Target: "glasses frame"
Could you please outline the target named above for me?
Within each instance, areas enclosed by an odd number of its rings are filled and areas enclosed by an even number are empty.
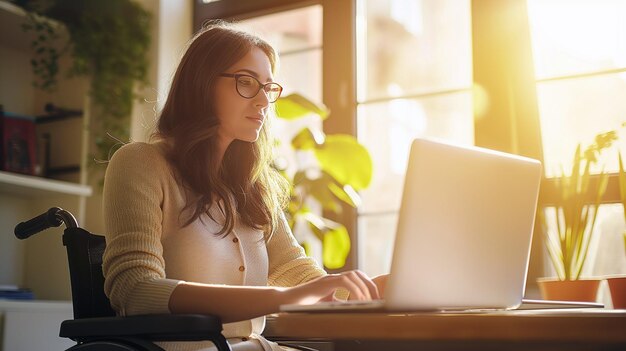
[[[258,79],[251,75],[247,74],[241,74],[221,73],[220,76],[222,77],[235,78],[235,87],[238,94],[242,97],[248,99],[252,99],[257,96],[262,89],[267,98],[269,103],[273,103],[277,101],[280,97],[284,88],[279,84],[275,82],[271,82],[263,84]],[[259,87],[257,91],[254,95],[249,97],[242,94],[239,90],[238,79],[241,77],[249,77],[253,79],[258,83]],[[271,85],[279,86],[280,90],[275,100],[271,100],[265,88]]]

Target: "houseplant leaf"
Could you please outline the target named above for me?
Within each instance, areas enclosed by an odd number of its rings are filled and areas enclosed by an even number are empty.
[[[353,207],[357,207],[360,203],[360,197],[350,185],[344,185],[334,179],[331,175],[324,171],[322,171],[321,175],[314,180],[311,184],[312,186],[309,191],[318,201],[324,205],[324,201],[331,201],[334,203],[329,206],[324,206],[324,209],[331,210],[338,213],[341,209],[336,200],[340,200]]]
[[[338,198],[344,202],[355,208],[361,205],[361,199],[357,192],[351,186],[347,184],[342,186],[336,182],[331,182],[333,183],[328,184],[328,187],[333,194]]]
[[[341,134],[327,136],[324,144],[317,147],[314,151],[321,168],[342,184],[350,185],[353,189],[358,191],[367,187],[371,181],[373,169],[372,161],[369,153],[365,147],[359,143],[353,136]]]
[[[621,153],[618,152],[619,164],[619,177],[620,197],[622,202],[624,214],[624,218],[626,218],[626,172],[624,169],[623,160],[621,156]]]
[[[341,224],[308,212],[303,214],[303,218],[307,221],[311,230],[322,242],[323,251],[322,256],[324,266],[330,269],[337,269],[343,267],[346,259],[350,250],[350,239],[346,228]]]
[[[325,139],[325,135],[321,132],[312,130],[309,128],[303,128],[300,132],[293,137],[291,143],[292,147],[296,150],[310,150],[324,143]]]
[[[611,146],[618,134],[614,131],[596,135],[594,142],[583,151],[578,143],[574,156],[570,174],[568,175],[562,170],[562,175],[554,180],[559,195],[554,204],[555,208],[556,236],[548,232],[545,217],[540,212],[540,219],[544,227],[544,232],[547,237],[546,244],[551,260],[560,280],[575,280],[579,279],[586,260],[590,243],[594,232],[598,209],[608,185],[608,175],[603,171],[599,173],[598,182],[592,181],[591,165],[598,162],[600,153],[605,149]]]
[[[350,249],[350,239],[346,228],[342,224],[337,224],[337,226],[327,231],[324,237],[323,244],[323,261],[325,266],[331,269],[337,269],[343,267]]]
[[[323,121],[327,118],[329,114],[327,107],[321,104],[316,104],[299,94],[295,93],[284,97],[282,97],[276,101],[275,106],[276,112],[278,117],[283,119],[290,120],[298,119],[313,113],[319,116]]]
[[[336,198],[329,188],[329,186],[333,181],[331,177],[326,173],[322,173],[320,177],[309,181],[310,186],[309,191],[312,196],[322,205],[323,209],[332,211],[336,213],[340,212],[341,206],[336,200]]]

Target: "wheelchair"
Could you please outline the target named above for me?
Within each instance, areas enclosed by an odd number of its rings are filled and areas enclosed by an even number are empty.
[[[15,236],[20,239],[25,239],[48,228],[65,225],[62,241],[66,247],[69,266],[74,320],[63,321],[60,328],[60,336],[74,340],[78,343],[66,351],[164,351],[153,341],[192,341],[211,340],[219,351],[231,351],[230,346],[222,334],[222,324],[218,316],[193,314],[166,314],[144,315],[121,317],[116,315],[104,293],[104,279],[102,271],[102,258],[106,244],[104,236],[94,235],[79,227],[75,218],[70,212],[54,206],[46,212],[15,227]]]

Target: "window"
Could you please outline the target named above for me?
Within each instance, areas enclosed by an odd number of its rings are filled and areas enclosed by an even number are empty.
[[[472,94],[472,70],[470,0],[358,0],[357,5],[357,137],[370,151],[374,164],[374,176],[370,188],[362,192],[363,206],[358,209],[358,242],[359,268],[372,275],[388,272],[390,264],[396,225],[409,149],[412,139],[421,136],[437,137],[468,144],[474,144],[474,132]]]
[[[574,152],[578,143],[589,145],[597,133],[618,129],[622,140],[626,135],[620,127],[626,120],[626,27],[626,2],[609,0],[583,0],[575,1],[553,0],[528,0],[528,11],[532,42],[543,148],[545,173],[547,177],[561,176],[561,166],[569,173]],[[621,204],[606,204],[600,206],[589,257],[582,275],[600,276],[607,274],[626,273],[626,256],[623,239],[624,223],[624,214]],[[618,169],[617,149],[624,154],[623,141],[618,141],[617,146],[604,152],[603,157],[593,171],[598,172],[603,168],[607,171],[615,173]],[[619,202],[618,187],[610,187],[608,197]],[[546,271],[553,270],[546,259]],[[554,230],[554,223],[549,229]]]

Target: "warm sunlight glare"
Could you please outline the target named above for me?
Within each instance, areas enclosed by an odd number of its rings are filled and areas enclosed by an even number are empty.
[[[623,35],[626,24],[626,1],[620,0],[528,0],[528,8],[534,48],[536,77],[539,79],[553,76],[562,73],[578,73],[581,69],[596,70],[611,66],[626,66],[626,39]]]
[[[473,100],[474,118],[478,120],[484,117],[489,107],[490,101],[489,96],[485,88],[479,84],[474,84],[472,88]]]
[[[626,119],[626,47],[626,0],[528,0],[528,10],[535,70],[540,117],[546,176],[561,175],[563,167],[567,170],[571,167],[573,154],[578,143],[582,143],[583,148],[590,144],[596,134],[612,130],[624,133],[620,126]],[[592,167],[593,172],[598,172],[603,168],[609,172],[617,170],[617,146],[603,152],[602,161]],[[623,141],[619,141],[618,146],[624,145]]]

